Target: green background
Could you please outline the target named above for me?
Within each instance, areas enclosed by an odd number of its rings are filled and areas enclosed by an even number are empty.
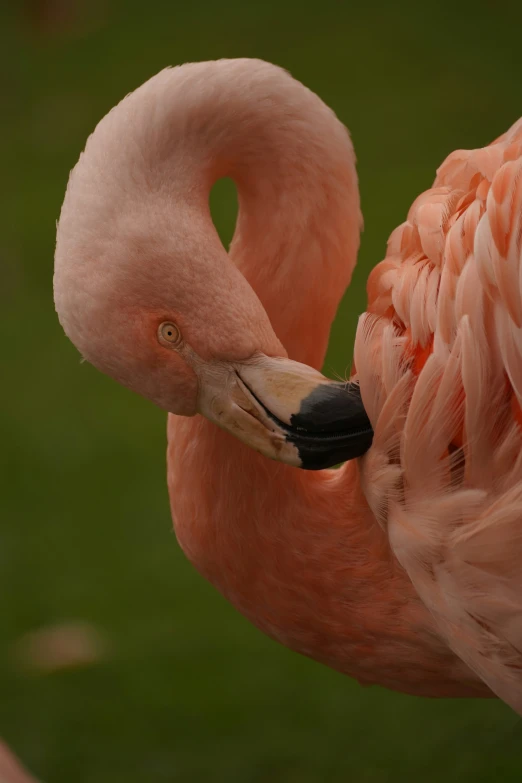
[[[365,304],[364,282],[370,268],[384,256],[387,235],[403,219],[413,198],[432,182],[436,167],[454,148],[482,146],[501,133],[522,114],[522,57],[520,41],[522,14],[515,3],[394,3],[263,0],[107,2],[44,0],[8,4],[0,7],[0,271],[1,418],[0,481],[0,732],[46,783],[213,783],[402,783],[519,782],[522,778],[522,725],[509,709],[496,702],[431,701],[365,688],[281,648],[250,627],[184,560],[171,529],[164,475],[165,414],[83,364],[58,325],[51,300],[55,227],[69,172],[95,123],[123,96],[166,65],[225,56],[258,56],[285,66],[329,103],[351,130],[358,157],[365,227],[358,271],[334,326],[326,373],[343,372],[350,363],[355,321]],[[93,623],[107,639],[108,653],[96,666],[44,675],[32,674],[18,667],[12,645],[26,631],[77,618]],[[224,241],[232,235],[235,208],[232,188],[219,183],[212,197],[213,214]]]

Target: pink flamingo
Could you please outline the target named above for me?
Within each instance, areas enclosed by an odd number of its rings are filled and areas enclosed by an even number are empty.
[[[322,101],[283,70],[261,61],[241,59],[185,65],[162,71],[126,98],[98,124],[70,178],[58,228],[55,275],[55,305],[65,331],[87,361],[171,413],[168,425],[168,480],[174,524],[181,547],[197,569],[260,629],[288,647],[367,683],[425,696],[498,696],[522,714],[522,361],[521,243],[522,239],[522,121],[484,150],[453,152],[439,170],[433,187],[415,201],[404,224],[391,235],[386,259],[373,270],[368,285],[369,309],[360,319],[355,346],[356,373],[346,385],[320,375],[332,319],[355,266],[361,222],[354,154],[347,131]],[[236,231],[228,255],[217,237],[207,203],[213,182],[230,175],[238,188],[239,210]],[[327,468],[347,459],[342,469],[308,472],[295,467]]]

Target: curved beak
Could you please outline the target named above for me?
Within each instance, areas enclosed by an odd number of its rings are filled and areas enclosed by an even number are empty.
[[[358,384],[331,381],[308,366],[286,359],[259,355],[243,363],[205,365],[200,372],[200,384],[199,412],[265,456],[301,468],[315,470],[326,468],[363,455],[372,443],[373,431],[363,406]]]

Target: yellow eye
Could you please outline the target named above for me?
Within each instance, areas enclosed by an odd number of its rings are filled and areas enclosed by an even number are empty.
[[[181,334],[177,326],[171,322],[162,322],[158,329],[158,337],[160,341],[169,345],[170,346],[174,346],[180,343],[181,339]]]

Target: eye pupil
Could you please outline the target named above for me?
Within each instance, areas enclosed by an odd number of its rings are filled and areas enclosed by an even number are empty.
[[[158,332],[158,337],[160,342],[167,343],[172,346],[176,346],[181,340],[181,335],[179,330],[175,324],[167,322],[159,325]]]

